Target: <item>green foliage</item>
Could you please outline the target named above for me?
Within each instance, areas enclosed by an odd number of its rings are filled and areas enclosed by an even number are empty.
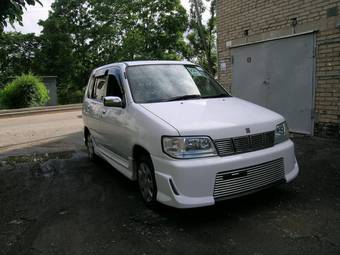
[[[69,92],[66,97],[59,97],[58,99],[59,104],[72,104],[81,103],[83,100],[84,95],[85,91],[83,90],[78,90],[70,89]]]
[[[57,76],[58,96],[66,101],[85,86],[91,70],[98,66],[114,62],[133,60],[167,59],[176,60],[185,58],[200,64],[208,70],[215,72],[217,56],[216,49],[215,0],[211,0],[211,18],[203,29],[209,50],[204,49],[197,27],[197,20],[192,10],[190,14],[190,24],[186,11],[178,0],[54,0],[48,19],[39,23],[44,28],[41,35],[13,33],[0,33],[0,87],[18,74],[31,72],[43,76]],[[35,0],[21,0],[20,5],[34,4]],[[201,13],[206,8],[201,0],[198,0]],[[4,0],[0,6],[16,1]],[[6,13],[3,8],[0,13]]]
[[[57,0],[52,4],[52,11],[47,20],[40,23],[43,27],[41,38],[42,42],[41,53],[39,57],[45,65],[38,72],[47,75],[56,75],[60,78],[58,90],[60,96],[65,96],[70,92],[66,87],[78,90],[84,86],[92,69],[100,65],[120,61],[146,59],[183,59],[185,48],[184,36],[188,23],[188,18],[185,10],[178,0],[81,0],[77,1]]]
[[[216,40],[217,36],[216,25],[216,0],[206,0],[211,3],[209,8],[210,16],[206,24],[201,25],[201,15],[205,12],[206,8],[202,0],[190,0],[191,5],[190,18],[189,32],[187,36],[189,43],[190,48],[189,49],[190,57],[189,57],[192,61],[196,62],[202,66],[212,74],[214,75],[217,71],[217,45]],[[197,2],[199,14],[198,16],[195,7],[195,2]]]
[[[0,32],[4,29],[2,28],[7,26],[7,20],[12,26],[14,22],[18,22],[20,25],[24,25],[22,24],[22,20],[23,10],[27,8],[25,7],[28,5],[34,5],[37,3],[41,4],[40,0],[1,0],[0,3]]]
[[[48,102],[49,98],[48,92],[45,86],[41,80],[35,76],[31,74],[24,74],[19,76],[13,81],[4,87],[0,92],[0,102],[3,107],[8,108],[21,108],[39,106],[45,105]]]
[[[13,32],[9,33],[1,33],[0,36],[0,83],[4,84],[8,82],[11,78],[15,77],[19,73],[23,73],[36,72],[37,66],[41,66],[41,63],[37,63],[36,56],[40,50],[41,45],[40,38],[32,34],[24,34]]]

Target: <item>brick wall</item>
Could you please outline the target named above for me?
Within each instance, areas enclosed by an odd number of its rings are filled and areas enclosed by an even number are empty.
[[[315,97],[315,134],[323,136],[326,135],[335,135],[340,136],[340,19],[340,0],[217,0],[217,11],[218,49],[219,63],[227,63],[227,70],[220,68],[219,75],[219,80],[225,87],[230,88],[232,78],[230,48],[225,44],[228,42],[234,45],[253,42],[303,32],[314,30],[316,31],[316,75],[315,80],[316,86]],[[297,21],[297,25],[293,28],[292,23],[295,17]]]

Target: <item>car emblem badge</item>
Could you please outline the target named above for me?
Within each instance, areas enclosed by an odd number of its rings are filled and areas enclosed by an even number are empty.
[[[251,133],[250,128],[247,128],[245,129],[247,134],[250,134]]]

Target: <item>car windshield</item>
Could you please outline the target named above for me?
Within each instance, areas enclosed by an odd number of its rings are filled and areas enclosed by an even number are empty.
[[[133,98],[136,103],[144,103],[165,102],[179,100],[183,100],[207,98],[229,97],[230,95],[212,78],[200,67],[192,65],[142,65],[140,66],[130,66],[127,71],[127,75],[131,91]]]

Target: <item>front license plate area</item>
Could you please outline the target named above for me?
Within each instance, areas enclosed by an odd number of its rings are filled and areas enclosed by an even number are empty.
[[[242,177],[248,176],[247,175],[247,171],[239,171],[241,172],[237,172],[226,174],[223,175],[223,180],[228,180],[237,178]]]

